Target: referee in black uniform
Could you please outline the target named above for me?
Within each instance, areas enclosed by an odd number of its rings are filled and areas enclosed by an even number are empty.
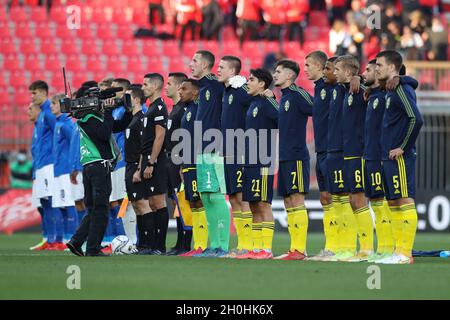
[[[161,97],[164,83],[163,77],[156,72],[145,75],[142,89],[146,98],[150,101],[150,105],[143,119],[142,146],[141,150],[140,165],[143,180],[149,180],[150,188],[149,204],[152,211],[151,216],[154,221],[155,243],[150,250],[140,252],[144,254],[160,255],[166,253],[166,240],[169,218],[166,202],[166,197],[168,186],[166,165],[167,159],[164,150],[164,144],[168,115],[167,109],[165,104]]]
[[[167,126],[167,132],[165,141],[166,153],[168,159],[167,164],[168,186],[168,197],[172,200],[174,211],[176,206],[176,193],[179,191],[181,183],[180,169],[180,165],[175,165],[174,162],[181,163],[175,158],[179,155],[172,155],[172,150],[176,143],[171,140],[172,133],[181,127],[181,121],[186,109],[186,104],[180,100],[179,92],[178,91],[183,81],[187,79],[187,76],[183,73],[176,72],[178,73],[170,73],[168,79],[165,89],[167,97],[173,101],[173,107],[169,115]],[[190,251],[190,246],[192,238],[192,230],[184,230],[181,218],[180,216],[176,217],[177,225],[177,242],[166,255],[178,255]]]

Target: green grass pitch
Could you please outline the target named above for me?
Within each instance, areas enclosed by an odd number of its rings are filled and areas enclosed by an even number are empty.
[[[32,252],[27,249],[39,241],[39,235],[19,233],[12,236],[0,235],[0,299],[208,299],[288,299],[450,299],[450,260],[442,258],[416,258],[414,265],[402,265],[380,266],[381,289],[368,290],[366,280],[371,276],[367,270],[369,263],[350,263],[298,261],[265,261],[169,257],[141,256],[116,256],[108,258],[90,258],[78,257],[65,252]],[[417,234],[415,250],[449,249],[449,234]],[[81,271],[81,290],[67,290],[66,283],[69,276],[66,272],[69,265],[78,265]],[[289,238],[287,233],[277,232],[274,239],[274,252],[279,255],[288,248]],[[308,252],[313,255],[323,246],[323,235],[311,233],[308,237]],[[173,243],[175,234],[171,233],[167,243]]]

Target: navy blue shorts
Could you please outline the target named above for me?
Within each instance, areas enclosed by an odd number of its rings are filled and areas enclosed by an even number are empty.
[[[344,160],[342,152],[331,152],[327,154],[326,167],[328,175],[328,179],[329,193],[336,194],[345,192],[344,171]]]
[[[234,164],[225,164],[224,166],[224,170],[226,190],[227,195],[231,195],[242,192],[243,178],[243,169],[242,165]]]
[[[364,188],[366,197],[370,199],[384,198],[384,194],[382,172],[382,167],[381,160],[363,160],[364,168]]]
[[[189,201],[196,201],[200,200],[200,196],[198,192],[197,181],[197,171],[195,167],[191,168],[184,168],[182,169],[184,185],[185,193],[185,199]]]
[[[249,202],[266,202],[271,203],[273,196],[273,188],[274,176],[269,174],[269,168],[265,167],[243,167],[243,200]]]
[[[294,193],[309,193],[310,171],[310,167],[309,160],[293,160],[291,161],[280,161],[279,165],[278,178],[278,195],[284,197],[288,196]]]
[[[320,192],[324,192],[329,191],[329,185],[327,167],[327,153],[323,152],[325,153],[317,153],[316,168],[316,173],[317,181],[319,189]]]
[[[364,187],[363,162],[362,157],[350,157],[348,158],[344,158],[344,176],[345,184],[344,191],[350,193],[357,193],[364,192]]]
[[[393,200],[401,198],[415,198],[415,174],[416,154],[412,153],[407,153],[395,160],[383,160],[382,164],[383,172],[383,181],[385,189],[385,196],[387,200]]]

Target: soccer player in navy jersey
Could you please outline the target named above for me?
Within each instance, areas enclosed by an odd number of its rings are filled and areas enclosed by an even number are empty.
[[[278,257],[276,259],[289,260],[304,260],[306,256],[306,242],[308,226],[308,216],[305,204],[305,195],[309,190],[309,152],[306,143],[306,129],[308,117],[312,115],[312,97],[302,88],[295,85],[295,81],[300,73],[300,66],[293,60],[280,60],[276,65],[274,76],[274,85],[281,88],[282,95],[280,101],[278,122],[279,130],[279,161],[278,184],[278,194],[283,197],[285,206],[288,216],[288,228],[291,238],[291,244],[288,253]]]

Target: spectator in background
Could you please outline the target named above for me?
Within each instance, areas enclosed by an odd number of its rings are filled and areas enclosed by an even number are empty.
[[[176,12],[177,24],[181,26],[181,32],[179,42],[179,48],[181,49],[183,45],[187,29],[190,28],[191,32],[191,40],[194,40],[196,32],[197,26],[197,5],[196,0],[177,0],[176,5]]]
[[[361,10],[363,10],[361,0],[352,0],[351,3],[351,10],[348,11],[346,15],[347,17],[347,21],[350,25],[352,24],[356,24],[360,29],[364,29],[366,25],[366,16],[364,12]]]
[[[52,4],[52,0],[38,0],[38,5],[41,6],[45,5],[47,9],[47,12],[51,12],[50,11]],[[8,0],[8,9],[12,6],[13,0]],[[18,2],[21,6],[25,4],[26,1],[24,0],[19,0]]]
[[[201,38],[209,40],[219,40],[219,35],[224,23],[224,16],[222,11],[217,1],[215,0],[203,0],[201,9],[202,15],[202,19]]]
[[[430,45],[431,43],[430,49],[427,54],[428,60],[435,60],[444,61],[448,60],[447,54],[448,50],[448,28],[445,28],[441,21],[437,16],[432,19],[432,24],[430,29],[428,29],[428,33],[430,36]]]
[[[439,3],[439,0],[419,0],[420,8],[420,10],[424,16],[425,22],[427,25],[431,25],[433,14],[434,9],[438,7]]]
[[[380,43],[378,34],[378,30],[372,30],[372,31],[369,35],[365,44],[365,52],[367,59],[367,61],[371,61],[371,60],[376,58],[376,56],[381,50],[381,45]]]
[[[288,37],[288,41],[293,41],[295,36],[298,34],[298,38],[300,43],[300,46],[303,47],[304,41],[304,29],[307,24],[309,12],[309,0],[288,0],[286,12],[286,17]]]
[[[387,28],[387,32],[382,34],[381,42],[383,51],[384,50],[396,50],[396,51],[400,50],[401,33],[400,24],[394,21],[392,21],[388,23]]]
[[[363,61],[363,41],[365,40],[365,36],[363,32],[362,33],[363,27],[361,27],[356,23],[352,23],[349,28],[349,31],[351,39],[351,43],[348,49],[348,53],[358,58],[358,61]]]
[[[384,10],[381,11],[382,15],[381,20],[381,29],[382,33],[386,33],[389,31],[387,27],[389,23],[393,22],[398,24],[399,26],[402,22],[401,17],[399,16],[397,12],[394,4],[390,3],[389,3],[385,5]]]
[[[26,151],[22,150],[16,155],[16,160],[10,163],[11,184],[11,188],[16,189],[31,189],[32,185],[32,165],[31,161],[27,159]]]
[[[424,14],[418,10],[414,10],[416,11],[411,12],[409,16],[409,26],[412,30],[413,31],[420,34],[424,32],[428,26],[424,18]]]
[[[341,20],[341,21],[345,20],[346,10],[346,0],[326,0],[326,4],[328,15],[329,22],[330,26],[334,25],[335,20]]]
[[[251,40],[257,40],[258,36],[257,31],[258,31],[259,13],[258,0],[238,0],[237,4],[236,15],[238,19],[238,31],[237,33],[239,37],[240,47],[242,48],[243,43],[246,36],[249,35]]]
[[[114,80],[114,78],[106,78],[102,80],[98,85],[100,89],[101,90],[105,90],[109,88],[111,88],[112,84],[112,83]]]
[[[419,58],[419,51],[424,45],[422,38],[419,33],[414,31],[408,26],[403,26],[403,34],[401,37],[401,51],[404,55],[407,60],[415,60]]]
[[[285,23],[285,7],[282,1],[276,0],[262,0],[261,4],[261,8],[263,11],[263,16],[265,23],[265,38],[270,41],[274,41],[276,40],[281,41],[281,32],[282,28]]]
[[[329,33],[329,47],[331,55],[343,55],[347,53],[348,49],[352,42],[352,39],[349,33],[345,29],[345,25],[343,20],[335,20],[331,29]]]
[[[149,6],[149,22],[152,30],[154,30],[154,27],[158,24],[164,24],[165,22],[165,14],[164,9],[162,4],[162,0],[148,0]],[[157,13],[159,23],[156,22],[156,15]]]
[[[416,10],[420,10],[420,5],[418,0],[401,0],[402,10],[402,18],[403,24],[408,24],[409,22],[410,16],[409,18],[410,13]]]

